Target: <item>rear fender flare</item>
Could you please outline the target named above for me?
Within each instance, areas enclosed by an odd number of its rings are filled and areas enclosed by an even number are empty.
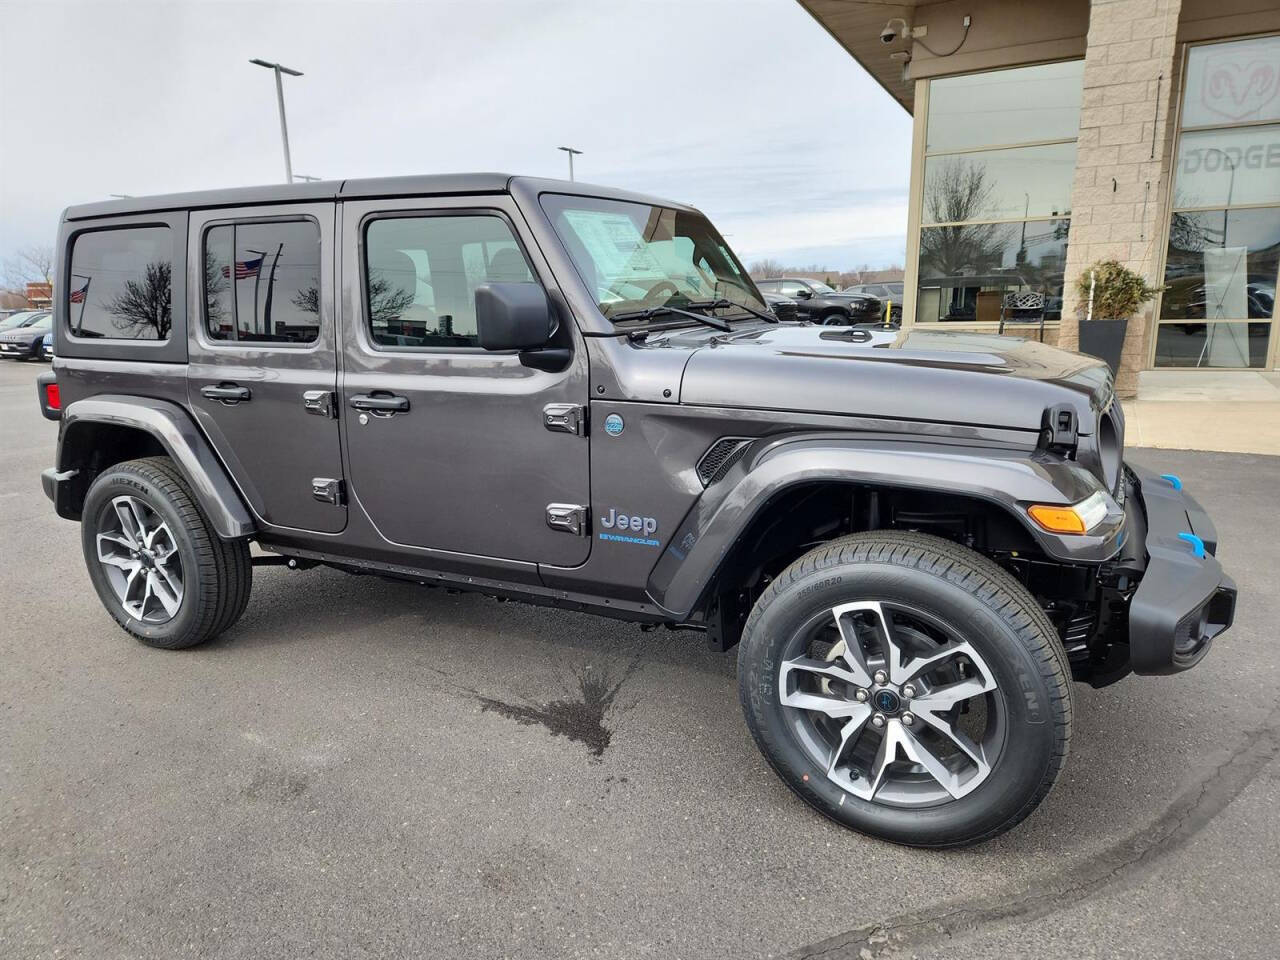
[[[158,399],[118,395],[100,395],[72,402],[63,412],[58,448],[58,471],[84,470],[83,452],[86,448],[86,436],[97,424],[140,430],[155,438],[180,469],[217,534],[225,539],[235,539],[253,535],[256,527],[229,475],[190,416],[178,404]]]
[[[682,522],[651,572],[647,586],[651,599],[678,618],[687,618],[696,611],[730,550],[775,496],[797,485],[828,482],[959,494],[989,502],[1006,512],[1024,527],[1050,558],[1066,563],[1099,563],[1116,553],[1125,538],[1122,512],[1096,535],[1058,536],[1040,529],[1024,511],[1027,503],[1075,504],[1101,488],[1101,482],[1080,465],[1030,450],[823,437],[782,440],[763,447],[728,492],[707,491]]]

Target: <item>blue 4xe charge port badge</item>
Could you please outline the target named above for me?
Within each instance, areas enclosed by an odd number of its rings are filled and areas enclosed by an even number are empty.
[[[618,436],[623,432],[625,425],[623,418],[618,413],[613,413],[608,415],[604,421],[604,429],[607,434],[614,437]]]
[[[657,528],[656,517],[629,515],[610,507],[607,514],[601,513],[600,526],[614,532],[607,532],[603,528],[599,534],[599,539],[607,541],[646,546],[661,546],[661,541],[652,537]]]

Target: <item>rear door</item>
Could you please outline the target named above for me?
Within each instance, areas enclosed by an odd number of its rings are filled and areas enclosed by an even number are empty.
[[[333,308],[334,262],[334,205],[324,203],[192,212],[190,225],[191,311],[188,386],[190,406],[257,516],[273,526],[325,533],[340,532],[347,523],[336,406],[336,338]]]
[[[588,398],[588,366],[584,347],[568,315],[559,318],[573,353],[563,370],[541,370],[526,364],[516,352],[489,352],[478,347],[474,305],[475,287],[490,282],[532,283],[551,291],[554,280],[509,196],[346,201],[341,210],[344,290],[342,408],[353,498],[388,542],[455,553],[566,566],[584,562],[590,549],[588,443],[582,418]],[[556,529],[548,521],[551,513],[568,518]]]

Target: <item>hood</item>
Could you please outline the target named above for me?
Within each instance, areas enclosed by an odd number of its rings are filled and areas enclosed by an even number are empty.
[[[680,395],[681,403],[854,415],[888,419],[954,423],[1039,431],[1046,407],[1068,402],[1077,409],[1080,433],[1092,433],[1096,412],[1110,404],[1113,378],[1104,362],[1031,341],[991,335],[924,331],[867,331],[854,328],[783,324],[759,326],[733,334],[704,338],[685,366]]]

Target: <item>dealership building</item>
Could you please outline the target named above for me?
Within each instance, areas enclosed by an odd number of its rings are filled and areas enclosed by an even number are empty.
[[[914,121],[904,302],[904,326],[998,331],[1009,293],[1042,293],[1046,341],[1078,346],[1079,315],[1087,308],[1073,282],[1097,259],[1116,259],[1164,289],[1128,327],[1118,379],[1122,395],[1136,391],[1139,371],[1153,369],[1274,370],[1280,360],[1276,291],[1280,264],[1280,0],[953,0],[929,3],[799,0],[802,6],[912,115]],[[1025,319],[1012,330],[1027,336]]]

